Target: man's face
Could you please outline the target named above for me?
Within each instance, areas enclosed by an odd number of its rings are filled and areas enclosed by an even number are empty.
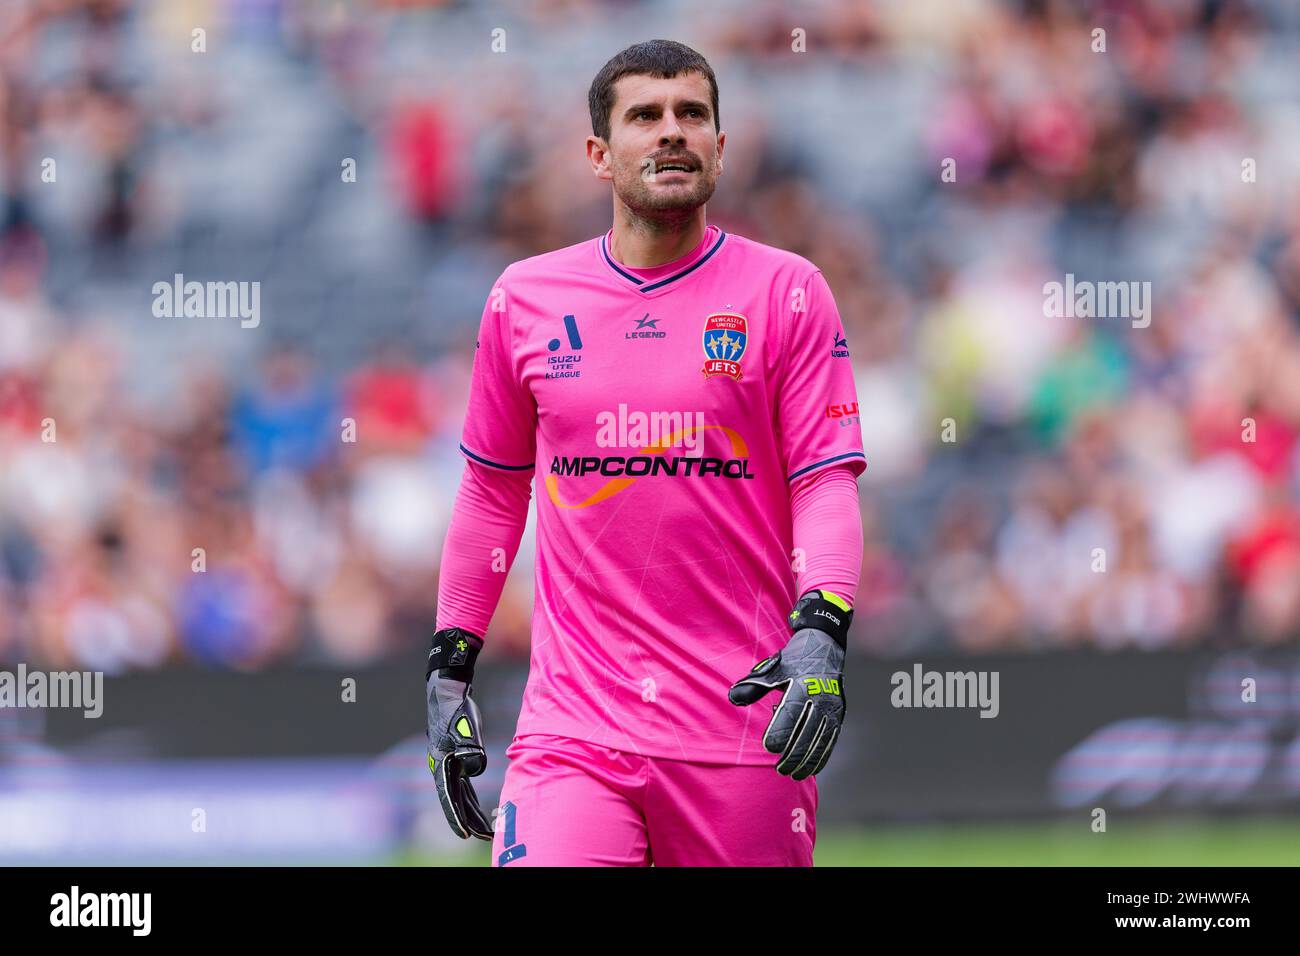
[[[588,137],[589,155],[600,179],[611,179],[616,194],[625,205],[645,218],[662,219],[692,212],[706,203],[713,194],[720,171],[726,133],[716,133],[708,81],[700,73],[690,72],[668,79],[639,75],[624,76],[615,83],[616,97],[610,120],[611,129],[608,145],[595,137]]]

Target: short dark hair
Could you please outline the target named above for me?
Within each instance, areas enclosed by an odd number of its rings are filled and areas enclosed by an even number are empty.
[[[622,77],[628,75],[647,75],[668,79],[685,72],[699,72],[709,81],[715,130],[720,130],[719,98],[716,77],[710,65],[704,57],[686,45],[670,40],[657,39],[636,44],[621,51],[606,63],[594,79],[588,92],[593,134],[608,142],[611,130],[611,114],[615,100],[615,84]]]

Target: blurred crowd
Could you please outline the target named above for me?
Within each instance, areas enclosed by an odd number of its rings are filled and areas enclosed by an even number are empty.
[[[822,268],[837,299],[857,374],[868,470],[861,483],[866,548],[853,639],[870,652],[1280,643],[1300,636],[1300,17],[1287,0],[912,3],[692,4],[683,2],[377,3],[25,0],[0,10],[0,660],[119,671],[185,663],[255,669],[281,662],[360,664],[411,651],[432,629],[440,547],[463,462],[457,450],[475,330],[491,281],[508,262],[595,236],[609,227],[609,190],[585,168],[586,86],[609,55],[637,40],[671,36],[699,49],[718,71],[729,161],[708,215],[725,229],[803,254]],[[255,329],[229,319],[157,319],[148,290],[180,271],[199,279],[262,281],[266,315]],[[1151,283],[1151,320],[1045,315],[1044,283],[1086,280]],[[532,518],[488,640],[491,655],[526,654],[532,595]]]

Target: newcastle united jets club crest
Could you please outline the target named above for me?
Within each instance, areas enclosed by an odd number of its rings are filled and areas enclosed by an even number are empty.
[[[707,379],[715,375],[724,375],[738,381],[742,376],[740,361],[747,345],[747,320],[743,315],[728,312],[712,313],[706,319],[703,336],[703,348],[706,359],[701,371]]]

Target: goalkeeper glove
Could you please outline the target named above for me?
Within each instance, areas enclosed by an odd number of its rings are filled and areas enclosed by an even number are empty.
[[[782,650],[756,664],[749,674],[731,686],[728,699],[735,705],[748,706],[777,688],[785,691],[763,736],[764,749],[781,756],[776,765],[777,772],[799,781],[820,772],[827,761],[841,729],[844,715],[843,668],[848,629],[853,612],[841,598],[827,590],[810,591],[799,599],[788,619],[794,634]]]
[[[488,841],[493,840],[492,827],[484,816],[469,778],[481,774],[486,767],[486,756],[480,732],[481,716],[470,694],[474,663],[483,645],[481,638],[458,627],[439,630],[433,637],[426,674],[428,765],[434,777],[439,800],[452,830],[464,840],[472,836]]]

